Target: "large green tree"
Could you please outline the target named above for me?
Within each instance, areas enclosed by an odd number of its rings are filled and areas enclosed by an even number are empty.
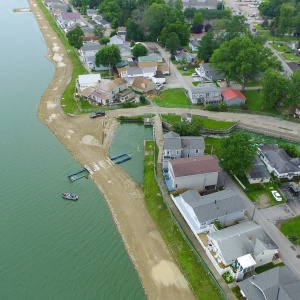
[[[145,56],[148,52],[147,48],[142,44],[140,43],[137,44],[136,43],[132,50],[132,53],[134,57]]]
[[[197,11],[197,9],[193,7],[187,7],[184,12],[185,17],[188,21],[190,24],[193,19]]]
[[[197,24],[203,24],[204,19],[202,14],[203,13],[199,12],[195,14],[193,19],[192,24],[194,26]]]
[[[211,66],[223,73],[229,86],[232,79],[242,82],[242,89],[244,92],[246,84],[257,79],[258,75],[269,68],[279,68],[280,64],[273,54],[272,50],[258,43],[253,43],[249,37],[244,36],[242,37],[237,37],[230,41],[222,43],[219,49],[215,50],[210,60]]]
[[[220,142],[220,149],[219,153],[220,161],[220,166],[227,171],[233,175],[241,176],[248,172],[252,169],[254,165],[253,161],[256,154],[256,148],[251,140],[251,136],[247,133],[239,132],[235,132],[227,138],[222,138]]]
[[[170,52],[173,57],[176,53],[176,51],[180,46],[180,40],[178,36],[175,32],[171,32],[166,42],[166,46],[167,48]]]
[[[112,46],[105,45],[97,52],[95,56],[95,60],[96,66],[102,65],[107,66],[105,65],[109,65],[110,72],[111,72],[111,68],[115,66],[121,59],[120,49],[115,45],[110,45]]]
[[[188,24],[187,23],[183,24],[179,21],[173,24],[169,24],[163,28],[160,38],[163,45],[165,45],[166,42],[170,34],[170,33],[174,32],[178,35],[181,45],[185,45],[188,43],[190,35],[190,29]]]
[[[287,106],[298,105],[300,104],[300,69],[295,70],[290,78],[290,83],[288,91],[288,95],[286,103],[285,103]]]
[[[141,26],[138,25],[134,19],[129,18],[127,22],[126,23],[126,27],[127,29],[126,34],[126,38],[132,39],[134,40],[138,40],[142,41],[144,39],[144,35]]]
[[[103,15],[104,19],[105,19],[111,22],[115,19],[119,20],[121,17],[122,10],[118,3],[116,1],[112,0],[104,0],[99,6],[99,12]]]
[[[280,13],[278,28],[278,33],[280,33],[282,35],[287,34],[285,33],[291,34],[293,26],[294,7],[292,5],[288,5],[284,4],[281,6]]]
[[[84,33],[80,27],[78,25],[76,28],[70,31],[66,34],[66,36],[71,46],[72,46],[77,49],[81,48],[83,45],[83,41]]]
[[[280,106],[286,99],[288,95],[288,91],[290,87],[290,83],[289,79],[275,71],[271,69],[268,69],[264,74],[261,83],[263,95],[262,102],[263,100],[263,107],[266,108],[276,108]]]
[[[227,19],[223,21],[222,35],[221,36],[222,41],[229,41],[237,37],[248,36],[252,35],[249,29],[249,25],[245,23],[247,19],[243,16],[236,15],[231,18],[232,19]]]
[[[103,38],[105,30],[104,26],[99,24],[95,24],[97,25],[94,25],[93,31],[94,35],[99,37],[99,39]]]
[[[212,31],[208,31],[206,35],[200,40],[198,48],[198,58],[199,56],[200,60],[203,60],[208,63],[214,51],[219,47],[219,43],[214,39],[214,34]]]

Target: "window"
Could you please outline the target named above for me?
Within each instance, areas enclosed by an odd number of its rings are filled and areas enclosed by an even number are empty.
[[[176,155],[179,155],[179,150],[176,150]]]
[[[195,152],[197,155],[199,153],[199,149],[196,149]]]
[[[187,157],[190,157],[190,154],[187,154]]]
[[[218,96],[219,94],[219,92],[215,92],[214,95],[214,96]]]
[[[209,93],[205,93],[206,97],[209,97]]]

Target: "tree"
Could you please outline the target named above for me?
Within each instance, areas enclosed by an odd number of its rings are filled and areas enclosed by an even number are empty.
[[[182,0],[175,0],[174,4],[174,8],[177,10],[182,11],[183,7],[183,5]]]
[[[105,29],[103,25],[95,24],[97,25],[94,25],[93,31],[94,35],[99,37],[99,39],[103,38],[105,30]]]
[[[288,79],[286,77],[271,69],[268,69],[264,74],[264,75],[261,82],[263,95],[262,99],[264,108],[275,108],[279,107],[281,103],[285,100],[288,94],[289,85],[290,83]]]
[[[228,85],[230,85],[230,80],[233,79],[242,82],[242,91],[244,91],[247,83],[256,80],[258,75],[268,69],[268,68],[279,69],[280,64],[273,54],[272,50],[258,43],[253,43],[250,38],[246,36],[237,37],[230,41],[222,43],[219,49],[215,50],[210,60],[210,62],[213,68],[218,69],[224,74]]]
[[[198,48],[198,57],[206,62],[209,62],[210,59],[215,50],[219,47],[219,43],[214,39],[214,35],[212,31],[210,31],[200,40]]]
[[[282,143],[278,145],[280,149],[281,147],[290,157],[295,158],[300,157],[300,152],[296,145],[292,144],[284,144]]]
[[[197,24],[191,28],[191,32],[194,33],[199,34],[197,33],[202,33],[203,29],[203,24]]]
[[[292,5],[288,5],[284,4],[281,6],[280,13],[278,28],[278,32],[283,35],[287,33],[289,34],[292,32],[293,24],[294,8]]]
[[[86,14],[87,7],[89,3],[89,0],[81,0],[81,5],[82,3],[81,10],[81,14]]]
[[[104,0],[99,6],[99,12],[103,15],[104,19],[108,20],[108,21],[112,22],[115,18],[119,20],[121,16],[122,11],[119,5],[116,1],[110,0]]]
[[[193,7],[187,7],[184,12],[185,17],[189,22],[190,24],[195,15],[197,11],[197,9]]]
[[[139,99],[140,99],[140,103],[143,104],[145,104],[147,100],[146,100],[145,96],[141,95]]]
[[[132,50],[132,53],[134,57],[145,56],[148,52],[147,48],[143,45],[143,44],[139,43],[135,45]]]
[[[83,45],[83,41],[84,33],[80,27],[78,25],[76,28],[70,31],[66,34],[66,36],[70,45],[77,49],[81,48]]]
[[[174,24],[169,24],[163,28],[160,38],[163,45],[165,45],[166,41],[169,37],[170,33],[174,32],[178,35],[181,45],[185,45],[188,44],[189,39],[190,35],[190,29],[188,24],[187,23],[183,24],[178,21]]]
[[[217,5],[217,10],[224,10],[225,8],[224,4],[222,3],[224,2],[219,2]]]
[[[110,33],[110,38],[116,35],[117,35],[117,31],[115,30]]]
[[[144,35],[141,26],[138,25],[134,19],[129,18],[126,24],[127,31],[126,32],[126,38],[136,40],[140,40],[141,42],[144,38]]]
[[[135,41],[132,40],[130,43],[130,47],[134,47],[135,45]]]
[[[300,10],[297,15],[296,15],[294,19],[294,23],[296,31],[297,34],[300,35]]]
[[[202,14],[203,13],[199,12],[195,14],[193,19],[192,24],[194,26],[197,24],[203,24],[204,19]]]
[[[181,122],[177,122],[173,124],[173,131],[174,131],[180,135],[183,136],[199,136],[200,134],[200,132],[203,127],[203,123],[201,119],[197,118],[194,118],[193,117],[192,122],[185,120]]]
[[[119,48],[115,45],[110,45],[112,46],[105,45],[97,52],[95,56],[95,60],[96,66],[102,65],[107,66],[105,65],[109,65],[110,73],[111,71],[111,67],[116,66],[114,65],[120,61],[121,61],[121,56]]]
[[[219,150],[220,164],[221,168],[222,168],[229,172],[233,175],[241,176],[248,172],[252,169],[254,165],[253,161],[255,157],[256,153],[256,148],[251,141],[251,136],[247,133],[237,132],[232,134],[227,138],[222,138],[220,142],[220,152]]]
[[[205,32],[207,32],[212,30],[212,27],[210,23],[207,23],[205,26],[205,30],[204,28]]]
[[[100,44],[103,45],[108,45],[106,44],[110,42],[110,38],[106,36],[106,37],[101,38],[99,41]]]
[[[290,84],[288,88],[288,96],[285,103],[286,106],[299,105],[300,103],[300,69],[295,70],[290,78]]]
[[[170,52],[173,57],[176,53],[176,51],[180,46],[180,41],[178,36],[175,32],[171,32],[166,42],[166,46],[167,48]]]
[[[222,37],[222,41],[229,41],[237,37],[248,36],[252,35],[249,29],[249,25],[244,22],[247,20],[244,16],[235,15],[237,16],[233,16],[230,20],[224,20],[223,26],[222,31],[223,29],[223,34],[220,36]]]

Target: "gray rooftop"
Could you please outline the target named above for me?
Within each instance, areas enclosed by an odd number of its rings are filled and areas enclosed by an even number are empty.
[[[300,168],[299,159],[291,159],[291,157],[282,149],[277,146],[278,145],[272,144],[274,145],[259,145],[258,147],[266,158],[267,158],[271,166],[279,172],[277,173],[289,173],[300,172]]]
[[[130,76],[137,75],[141,75],[141,76],[143,75],[143,71],[142,68],[135,68],[133,69],[127,69],[127,75],[132,75]]]
[[[199,85],[196,87],[191,87],[190,89],[192,93],[196,93],[213,92],[220,92],[220,89],[213,83],[205,83],[201,84],[197,84]]]
[[[198,47],[199,46],[199,42],[194,40],[190,40],[189,43],[195,47]]]
[[[249,173],[250,178],[256,179],[265,178],[269,178],[271,177],[265,166],[261,160],[260,160],[258,156],[257,155],[254,159],[254,166],[252,170]]]
[[[244,204],[240,197],[233,191],[229,190],[225,190],[214,193],[208,195],[202,196],[195,190],[189,190],[184,193],[180,195],[188,205],[189,204],[193,209],[200,223],[210,221],[223,216],[228,215],[232,213],[242,211],[246,209]]]
[[[240,282],[238,284],[248,300],[276,300],[274,299],[283,300],[298,300],[300,292],[300,281],[290,269],[287,265],[282,267],[277,267],[272,269]]]
[[[262,249],[264,245],[266,249],[278,249],[277,245],[273,242],[269,236],[264,232],[260,225],[252,221],[243,221],[238,224],[221,230],[207,235],[208,237],[216,241],[222,253],[222,255],[226,262],[229,262],[247,254],[258,254],[258,247],[256,250],[255,248],[256,243],[259,239],[262,243],[258,246]]]
[[[164,148],[168,150],[177,149],[177,150],[185,148],[194,149],[205,149],[205,145],[204,138],[201,136],[185,136],[181,137],[176,133],[172,131],[164,135]]]
[[[92,42],[88,42],[84,44],[80,49],[82,51],[92,51],[99,50],[104,46],[99,44],[99,43]]]

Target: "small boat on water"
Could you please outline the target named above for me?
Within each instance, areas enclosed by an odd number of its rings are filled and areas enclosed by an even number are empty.
[[[66,199],[75,201],[79,199],[78,195],[73,194],[69,193],[67,193],[63,192],[62,195],[62,197]]]

